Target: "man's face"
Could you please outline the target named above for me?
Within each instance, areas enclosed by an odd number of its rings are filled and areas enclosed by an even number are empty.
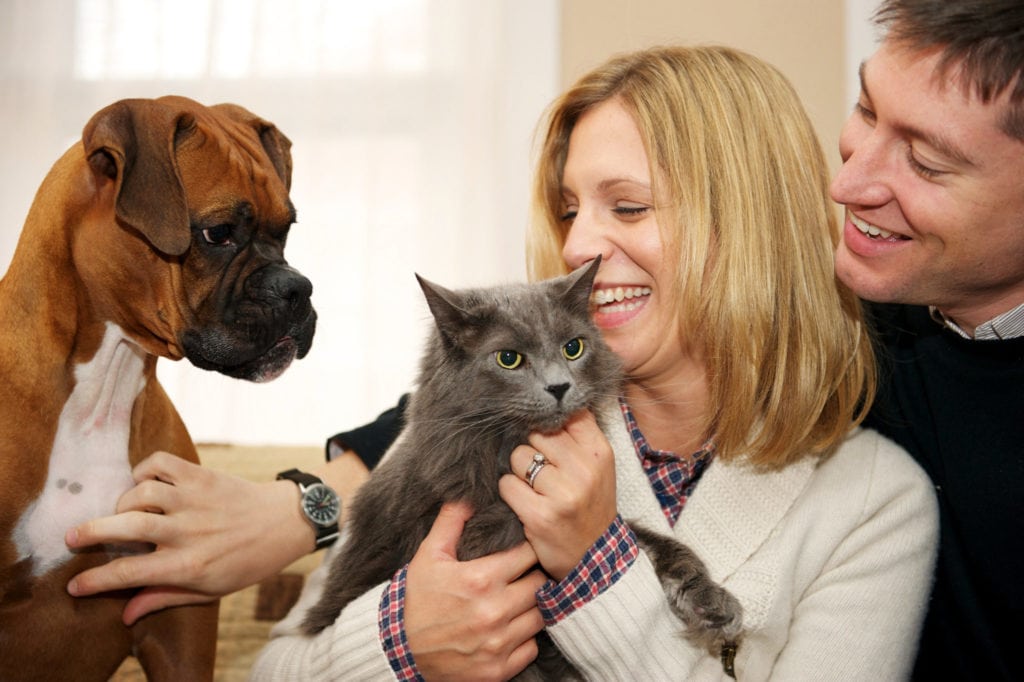
[[[844,164],[831,185],[831,198],[847,207],[844,233],[835,256],[836,275],[862,297],[874,301],[935,305],[968,331],[987,320],[1024,302],[1024,143],[1007,135],[998,126],[1007,103],[1007,93],[986,105],[959,84],[955,68],[942,80],[933,76],[939,53],[912,51],[886,40],[876,54],[861,67],[861,96],[840,137],[840,151]]]

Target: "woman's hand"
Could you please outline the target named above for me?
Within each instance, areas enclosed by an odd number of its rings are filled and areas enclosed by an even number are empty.
[[[528,438],[529,446],[518,446],[511,454],[512,474],[502,477],[499,486],[501,497],[515,512],[523,524],[526,536],[544,569],[556,580],[561,580],[576,566],[593,543],[607,530],[617,514],[614,460],[612,449],[589,410],[573,416],[562,430],[551,434],[534,433]],[[532,489],[525,479],[534,454],[540,452],[547,462],[537,474]]]
[[[507,679],[518,673],[537,656],[537,647],[534,637],[544,626],[534,595],[547,579],[539,570],[530,570],[538,560],[528,543],[495,554],[464,562],[457,561],[456,548],[465,524],[473,512],[465,504],[451,503],[443,506],[432,528],[410,563],[407,574],[404,622],[407,641],[419,671],[426,679],[464,680]]]
[[[291,481],[257,483],[197,465],[160,451],[144,460],[132,471],[137,485],[123,494],[117,503],[115,515],[92,520],[67,531],[65,541],[72,550],[103,543],[141,542],[156,545],[153,552],[117,558],[104,565],[84,571],[69,582],[68,591],[77,597],[120,589],[144,587],[127,604],[122,618],[129,625],[148,613],[171,606],[207,602],[270,577],[314,548],[314,529],[300,516],[298,487]]]

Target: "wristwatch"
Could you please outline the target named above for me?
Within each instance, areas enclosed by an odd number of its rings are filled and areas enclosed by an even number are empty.
[[[301,496],[300,508],[304,516],[314,528],[316,535],[316,549],[320,549],[331,545],[337,539],[339,532],[340,501],[337,493],[318,477],[293,468],[279,473],[276,477],[277,480],[286,479],[294,481],[299,487]]]

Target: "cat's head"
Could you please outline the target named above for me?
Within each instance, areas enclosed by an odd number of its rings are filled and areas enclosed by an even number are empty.
[[[573,412],[592,407],[619,391],[620,369],[617,357],[607,348],[589,314],[591,288],[600,262],[599,258],[567,275],[533,284],[519,284],[451,291],[417,276],[437,325],[421,371],[421,389],[432,390],[452,401],[455,410],[484,419],[504,420],[526,430],[550,431],[561,427]]]

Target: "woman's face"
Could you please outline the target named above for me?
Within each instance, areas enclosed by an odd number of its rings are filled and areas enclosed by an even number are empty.
[[[635,121],[618,100],[609,100],[588,111],[577,122],[571,134],[562,183],[564,218],[569,231],[561,255],[573,270],[601,254],[602,262],[594,284],[595,321],[609,346],[623,360],[626,372],[636,380],[675,370],[682,353],[671,289],[672,273],[665,261],[652,190],[648,159]]]

